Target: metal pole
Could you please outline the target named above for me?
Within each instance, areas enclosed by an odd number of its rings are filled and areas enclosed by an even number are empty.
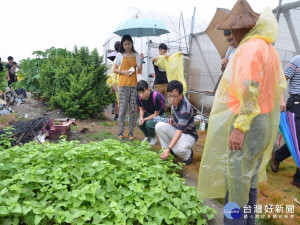
[[[203,121],[203,117],[204,105],[204,97],[205,93],[202,93],[201,107],[201,114],[200,127],[202,122]]]
[[[144,74],[144,78],[147,78],[145,79],[148,83],[149,81],[149,76],[148,76],[150,72],[150,52],[151,48],[150,44],[149,37],[147,37],[147,46],[148,44],[147,53],[147,64],[146,77]]]
[[[184,23],[183,15],[182,13],[182,17],[181,17],[183,25],[184,34],[186,47],[187,49],[187,54],[189,50],[188,51],[188,46],[186,36],[185,26]]]
[[[193,38],[193,32],[195,19],[196,7],[194,7],[194,11],[191,24],[191,30],[189,39],[189,43],[188,54],[191,55],[192,40]]]
[[[179,22],[179,26],[178,30],[179,34],[179,40],[178,51],[180,51],[181,45],[181,39],[180,26],[181,22],[182,12],[180,14]]]
[[[280,16],[281,6],[282,0],[279,0],[278,9],[277,7],[278,10],[276,15],[277,23],[278,21],[278,25],[279,27],[279,22]],[[275,42],[274,41],[273,46],[275,46]]]
[[[279,22],[280,14],[281,8],[282,0],[279,0],[278,10],[277,13],[276,17],[278,24]]]
[[[300,48],[299,43],[294,27],[293,23],[290,16],[290,12],[288,11],[286,12],[284,12],[284,16],[286,20],[291,36],[291,37],[293,41],[294,46],[296,50],[296,53],[299,54],[300,54]]]
[[[191,60],[190,65],[191,65],[192,61],[191,56],[192,40],[194,35],[193,34],[194,25],[195,19],[196,7],[194,7],[194,10],[191,22],[191,28],[189,38],[189,46],[187,50],[187,54],[188,54]],[[188,100],[190,97],[190,93],[188,93]],[[190,67],[190,71],[189,71],[191,75],[191,66]],[[189,82],[188,85],[189,87]]]

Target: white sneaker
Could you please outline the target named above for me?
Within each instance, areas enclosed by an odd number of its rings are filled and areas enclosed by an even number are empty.
[[[145,141],[149,142],[150,141],[150,137],[146,137],[142,140]]]
[[[156,136],[151,138],[150,139],[150,143],[149,141],[150,145],[155,145],[157,142],[157,137]]]

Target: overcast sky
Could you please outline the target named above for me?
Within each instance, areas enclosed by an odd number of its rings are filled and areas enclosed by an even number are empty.
[[[143,0],[19,0],[9,1],[1,1],[0,16],[1,25],[0,38],[0,57],[6,62],[9,55],[14,57],[16,62],[24,58],[31,57],[31,53],[36,50],[44,50],[53,46],[73,50],[74,45],[81,46],[88,46],[90,49],[97,48],[102,55],[102,46],[107,39],[111,36],[114,29],[118,24],[127,18],[129,13],[133,8],[137,8],[142,11],[151,11],[162,12],[169,15],[178,16],[183,12],[184,17],[191,18],[193,13],[193,8],[196,7],[196,18],[202,20],[208,24],[214,14],[217,7],[219,7],[231,9],[237,0],[153,0],[149,1]],[[277,7],[279,0],[248,0],[249,3],[256,12],[261,12],[267,7],[273,8]]]

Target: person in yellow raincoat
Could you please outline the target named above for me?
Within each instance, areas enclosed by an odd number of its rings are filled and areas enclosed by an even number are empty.
[[[112,68],[109,74],[107,74],[107,84],[111,87],[113,92],[115,92],[116,96],[115,108],[114,113],[115,115],[114,120],[116,120],[118,119],[119,105],[119,101],[118,84],[118,78],[119,78],[118,74],[114,73],[114,67],[115,63],[113,63]],[[121,42],[120,41],[116,41],[118,42],[115,42],[114,47],[116,52],[119,52],[119,50]]]
[[[238,0],[231,12],[218,28],[225,29],[231,29],[235,38],[239,42],[239,46],[228,64],[216,93],[209,121],[208,131],[203,154],[200,166],[198,184],[198,198],[225,198],[226,204],[224,208],[224,224],[255,224],[255,217],[254,204],[256,206],[258,182],[266,179],[266,166],[269,160],[279,126],[280,110],[280,96],[286,86],[286,82],[278,54],[272,44],[276,39],[278,32],[278,24],[271,10],[267,9],[258,17],[245,0]],[[232,214],[228,213],[228,207],[232,207],[232,201],[240,207],[239,215],[233,219]],[[246,21],[250,21],[251,16],[254,24],[245,27]],[[247,205],[249,214],[244,214],[244,205]],[[244,13],[244,17],[237,14],[237,8]],[[232,27],[227,27],[224,23],[228,23]],[[241,26],[235,21],[242,22]]]

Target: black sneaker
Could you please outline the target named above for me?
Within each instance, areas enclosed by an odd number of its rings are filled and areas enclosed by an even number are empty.
[[[118,114],[115,114],[114,120],[117,121],[118,119]]]
[[[193,159],[193,151],[191,148],[191,154],[188,160],[187,160],[183,162],[187,165],[190,165],[192,163]]]

